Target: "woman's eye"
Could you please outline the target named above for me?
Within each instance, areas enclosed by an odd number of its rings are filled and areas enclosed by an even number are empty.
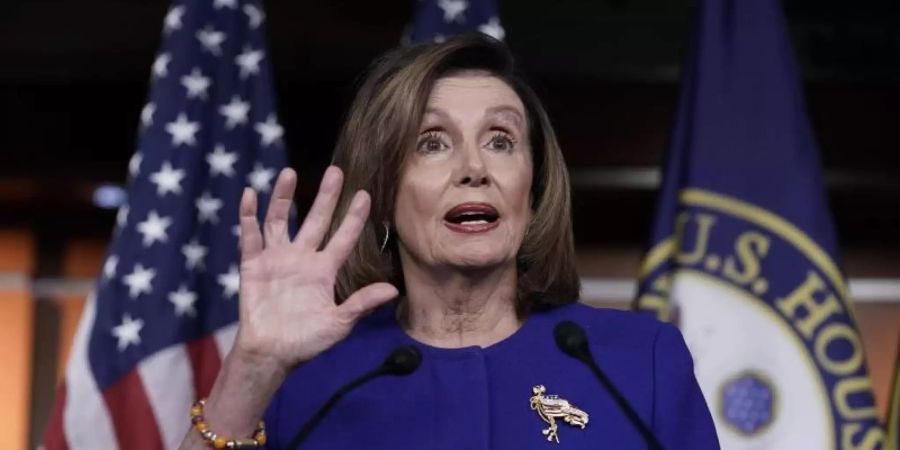
[[[421,139],[418,145],[418,150],[427,153],[431,153],[440,151],[448,147],[441,138],[441,136],[436,133],[428,133]]]
[[[492,137],[488,144],[490,149],[498,151],[511,151],[514,147],[514,142],[512,138],[508,135],[504,133],[498,133]]]

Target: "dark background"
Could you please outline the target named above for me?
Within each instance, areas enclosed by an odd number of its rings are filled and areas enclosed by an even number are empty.
[[[68,242],[93,238],[102,243],[114,224],[114,212],[95,207],[90,197],[99,183],[124,181],[128,159],[133,153],[139,113],[146,99],[150,67],[159,46],[162,19],[169,6],[169,0],[0,0],[0,228],[25,228],[35,235],[38,251],[35,277],[65,277],[62,254]],[[679,69],[696,5],[690,0],[498,0],[508,43],[549,110],[573,176],[574,220],[580,268],[585,276],[633,277],[650,225],[655,194],[654,174],[662,162],[678,96]],[[846,268],[852,277],[900,277],[900,66],[900,0],[783,0],[795,51],[802,70],[810,118],[819,140]],[[414,0],[270,0],[266,2],[270,53],[291,162],[300,173],[300,210],[311,201],[357,79],[372,59],[397,44],[412,13]],[[53,303],[37,302],[31,442],[38,442],[50,406],[57,373],[55,339],[60,319]],[[871,359],[880,364],[876,384],[886,398],[893,353]],[[864,322],[871,330],[892,329],[890,306],[861,311],[863,319],[888,317],[882,325]]]
[[[0,226],[24,226],[36,231],[43,248],[73,236],[107,236],[115,213],[93,207],[90,196],[98,182],[122,182],[134,144],[139,112],[145,101],[150,65],[156,53],[168,1],[129,0],[26,1],[5,0],[0,8]],[[636,184],[628,173],[650,173],[661,164],[677,98],[679,65],[691,27],[695,2],[683,0],[500,0],[500,8],[508,42],[550,111],[573,175],[576,235],[579,246],[643,245],[649,227],[655,190],[652,180]],[[797,57],[802,67],[810,116],[823,154],[832,206],[844,247],[900,247],[900,2],[893,0],[824,1],[820,0],[786,0],[784,4]],[[266,1],[270,54],[291,161],[301,174],[300,204],[307,203],[328,160],[340,121],[360,74],[374,57],[398,43],[412,12],[414,1],[330,0]]]

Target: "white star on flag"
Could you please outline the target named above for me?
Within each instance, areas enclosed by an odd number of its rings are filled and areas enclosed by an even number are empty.
[[[439,0],[438,5],[444,12],[444,21],[448,23],[456,21],[459,22],[464,22],[465,18],[463,14],[469,6],[467,0]]]
[[[116,219],[117,228],[122,229],[126,224],[129,213],[129,209],[128,205],[123,205],[118,209]]]
[[[225,125],[226,129],[232,129],[239,124],[246,124],[250,107],[250,102],[244,102],[239,96],[235,95],[228,104],[222,105],[219,109],[219,113],[226,117],[226,121]]]
[[[264,52],[261,50],[253,50],[249,47],[245,47],[244,52],[238,55],[235,59],[236,64],[240,67],[240,75],[241,79],[245,79],[250,75],[259,73],[259,65],[264,56]]]
[[[274,114],[270,114],[265,122],[257,123],[254,128],[260,135],[261,143],[263,147],[269,146],[282,138],[284,131],[282,126],[278,122]]]
[[[189,75],[186,75],[181,78],[181,83],[187,90],[187,98],[192,99],[198,97],[205,100],[207,97],[207,90],[211,84],[211,79],[204,76],[198,67],[194,67]]]
[[[224,205],[222,201],[211,196],[209,192],[205,192],[202,196],[197,199],[195,203],[198,210],[198,221],[202,223],[206,222],[217,223],[219,219],[217,214],[219,209]]]
[[[224,288],[224,298],[230,298],[239,292],[239,282],[240,280],[238,271],[236,265],[231,265],[228,273],[218,275],[218,283]]]
[[[243,7],[243,11],[248,17],[249,24],[251,29],[257,28],[261,25],[265,18],[264,12],[252,4],[248,4]]]
[[[136,299],[140,294],[144,293],[148,294],[152,292],[152,279],[156,276],[156,271],[151,268],[144,268],[140,263],[136,264],[132,273],[128,274],[123,277],[123,283],[129,287],[129,295],[132,299]]]
[[[150,127],[153,123],[153,116],[155,113],[156,107],[153,102],[148,102],[142,109],[140,114],[141,126],[145,129]]]
[[[175,316],[180,317],[186,314],[192,317],[196,316],[196,312],[194,305],[197,299],[197,293],[190,291],[182,284],[177,291],[169,292],[168,297],[169,301],[175,306]]]
[[[214,0],[214,8],[216,9],[220,9],[224,7],[226,7],[230,9],[236,9],[237,7],[237,0]]]
[[[206,160],[210,167],[210,172],[211,176],[224,175],[231,178],[234,174],[234,165],[238,159],[238,155],[237,152],[226,152],[223,145],[216,145],[216,146],[213,152],[207,155]]]
[[[138,223],[137,228],[139,232],[143,235],[143,245],[148,248],[155,242],[165,242],[169,239],[166,230],[172,224],[172,219],[168,217],[162,217],[154,210],[149,212],[147,219],[143,222]]]
[[[498,40],[503,40],[505,36],[505,31],[497,17],[492,17],[487,23],[483,24],[478,27],[479,31]]]
[[[255,166],[253,171],[247,177],[250,185],[258,192],[267,192],[271,189],[270,183],[275,175],[275,170],[264,168],[259,162]]]
[[[132,156],[129,161],[128,166],[129,175],[133,178],[137,177],[139,173],[141,164],[142,164],[143,158],[142,154],[139,152],[135,152]]]
[[[183,144],[187,144],[193,147],[196,143],[195,134],[199,131],[200,127],[199,122],[194,122],[188,121],[185,113],[179,113],[176,121],[166,124],[166,131],[172,135],[172,146],[176,147]]]
[[[171,164],[167,161],[163,162],[160,170],[150,175],[150,181],[157,185],[157,195],[161,197],[170,192],[171,192],[177,195],[182,193],[181,181],[186,175],[185,171],[181,169],[174,170]]]
[[[203,29],[196,32],[196,37],[199,41],[205,50],[216,56],[220,56],[221,52],[221,44],[227,39],[227,35],[223,32],[217,31],[211,26],[208,26]]]
[[[155,78],[164,78],[168,73],[168,65],[171,60],[171,56],[167,53],[161,53],[154,61],[152,67],[152,72]]]
[[[107,280],[111,279],[115,276],[118,263],[119,259],[116,255],[110,255],[104,263],[103,268],[103,278]]]
[[[174,6],[170,8],[164,19],[164,31],[167,35],[173,31],[178,30],[182,28],[182,18],[185,12],[185,8],[182,4],[178,6]]]
[[[113,326],[112,333],[117,339],[117,348],[120,352],[124,350],[130,345],[138,345],[141,343],[140,332],[144,325],[144,321],[140,319],[133,320],[130,315],[125,313],[121,324],[114,327]]]
[[[182,246],[182,252],[186,260],[186,267],[189,271],[199,267],[200,268],[204,267],[203,259],[208,252],[207,248],[199,244],[195,238],[190,241],[189,243]]]

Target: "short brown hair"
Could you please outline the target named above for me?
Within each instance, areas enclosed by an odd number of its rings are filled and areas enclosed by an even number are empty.
[[[333,162],[345,172],[345,182],[335,218],[343,217],[354,192],[361,189],[368,191],[372,199],[371,213],[355,248],[338,274],[336,288],[337,301],[343,301],[358,289],[373,282],[388,281],[404,292],[403,276],[395,240],[381,253],[380,248],[385,235],[384,223],[390,223],[393,216],[397,184],[406,158],[414,144],[431,90],[437,80],[451,72],[474,69],[487,72],[507,83],[518,95],[525,106],[534,168],[531,197],[533,214],[517,256],[518,280],[518,310],[524,312],[535,307],[574,302],[579,297],[580,285],[575,266],[569,179],[563,156],[548,117],[537,96],[515,72],[513,58],[504,44],[479,32],[451,38],[443,42],[393,50],[375,61],[369,70],[350,108],[335,149]],[[335,219],[332,232],[340,221]]]

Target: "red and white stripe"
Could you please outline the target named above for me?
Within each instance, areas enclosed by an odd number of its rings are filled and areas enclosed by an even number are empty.
[[[56,401],[44,439],[44,449],[50,450],[142,450],[177,449],[189,428],[188,409],[199,393],[203,396],[207,395],[219,370],[223,356],[229,352],[237,329],[236,324],[223,328],[212,335],[184,345],[177,345],[160,351],[144,359],[135,370],[129,373],[112,386],[101,392],[90,370],[88,359],[88,343],[96,314],[96,304],[92,294],[88,300],[76,333],[63,384],[59,388]]]

